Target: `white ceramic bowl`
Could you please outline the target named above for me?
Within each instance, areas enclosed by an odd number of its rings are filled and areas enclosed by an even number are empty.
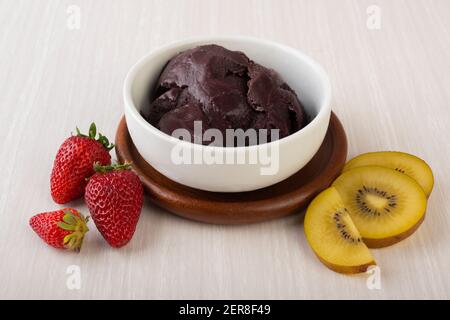
[[[181,184],[203,190],[219,192],[238,192],[254,190],[272,185],[287,178],[305,166],[317,151],[323,141],[328,127],[331,110],[330,105],[331,91],[328,77],[321,67],[309,57],[297,50],[274,42],[246,37],[206,37],[189,39],[170,44],[152,51],[133,66],[126,77],[123,92],[127,125],[133,141],[139,152],[148,163],[165,176]],[[245,147],[219,147],[198,145],[169,136],[148,123],[140,113],[141,108],[148,106],[149,96],[165,64],[178,53],[203,44],[217,44],[229,49],[242,51],[251,59],[262,65],[276,70],[297,94],[311,120],[308,125],[297,132],[275,142]],[[213,163],[201,160],[196,164],[174,160],[174,154],[179,154],[180,148],[193,154],[212,154],[223,162],[217,161]],[[250,154],[265,155],[267,151],[270,158],[257,156],[256,162],[249,160]],[[244,159],[244,163],[238,163],[236,159]]]

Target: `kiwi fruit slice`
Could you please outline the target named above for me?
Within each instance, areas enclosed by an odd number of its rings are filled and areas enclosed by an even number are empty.
[[[344,168],[344,172],[354,168],[365,166],[372,166],[372,165],[390,168],[407,175],[417,181],[424,191],[428,198],[433,188],[434,180],[432,170],[425,161],[413,155],[406,153],[385,151],[387,152],[371,152],[360,155],[354,158],[347,163]]]
[[[416,181],[405,174],[392,169],[376,166],[363,166],[346,171],[334,181],[333,185],[348,208],[352,220],[363,238],[364,243],[369,247],[376,248],[388,246],[398,242],[412,234],[419,226],[424,218],[427,200],[424,191]]]
[[[364,272],[372,265],[376,265],[373,258],[351,218],[349,212],[336,189],[332,187],[320,193],[310,204],[307,209],[304,222],[305,235],[311,247],[320,260],[329,268],[334,271],[342,273],[357,273]]]

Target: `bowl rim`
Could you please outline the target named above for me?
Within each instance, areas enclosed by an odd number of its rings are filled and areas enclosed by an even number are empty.
[[[204,36],[190,37],[182,40],[178,40],[158,47],[152,50],[142,57],[131,67],[126,76],[123,87],[123,97],[126,110],[125,115],[130,114],[143,127],[150,133],[155,135],[169,143],[176,143],[186,147],[205,149],[212,151],[253,151],[256,149],[270,147],[274,144],[285,144],[313,130],[317,127],[323,118],[331,116],[331,84],[328,76],[320,64],[299,50],[283,44],[269,40],[246,36],[226,36]],[[255,145],[234,147],[202,145],[191,142],[178,139],[161,131],[152,125],[143,117],[134,103],[131,94],[132,85],[135,79],[137,74],[144,65],[156,55],[162,54],[166,51],[190,44],[198,45],[217,42],[219,41],[227,41],[246,42],[252,44],[260,43],[268,46],[272,46],[278,50],[282,50],[308,63],[317,74],[324,87],[324,98],[317,114],[306,126],[295,132],[287,136],[275,141]]]

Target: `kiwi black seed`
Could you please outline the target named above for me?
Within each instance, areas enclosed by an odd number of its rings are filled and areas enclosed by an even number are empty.
[[[333,215],[333,219],[338,230],[340,235],[346,240],[351,243],[358,243],[362,241],[361,237],[357,236],[355,236],[348,230],[344,220],[342,219],[343,215],[349,215],[348,211],[345,207],[341,210],[337,210]]]
[[[398,167],[397,167],[393,170],[395,170],[401,173],[406,174],[406,171],[405,170]]]
[[[393,169],[377,166],[361,166],[346,171],[334,181],[332,185],[337,191],[342,200],[343,206],[347,208],[350,216],[356,228],[364,243],[370,247],[381,247],[390,245],[401,240],[414,232],[423,220],[426,207],[426,196],[421,186],[412,178]]]
[[[390,213],[392,209],[397,206],[397,195],[381,190],[376,187],[368,187],[364,185],[357,191],[355,196],[355,200],[357,208],[359,208],[362,213],[373,216],[380,216],[383,214]],[[386,206],[381,210],[374,208],[367,204],[365,200],[365,196],[369,194],[388,200]]]
[[[306,212],[304,223],[305,234],[308,242],[315,253],[324,264],[331,269],[337,272],[346,273],[357,273],[366,272],[370,265],[375,265],[375,262],[360,233],[351,218],[351,208],[347,207],[336,189],[332,187],[330,187],[319,194],[310,204]]]

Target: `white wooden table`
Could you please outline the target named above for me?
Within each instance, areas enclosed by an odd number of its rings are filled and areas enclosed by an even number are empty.
[[[450,0],[418,1],[383,0],[303,1],[214,1],[14,0],[0,0],[0,152],[2,161],[0,187],[0,298],[276,298],[369,298],[450,298],[450,57]],[[35,213],[60,207],[53,203],[49,191],[49,177],[55,153],[60,144],[77,125],[86,130],[92,120],[112,139],[122,112],[122,85],[126,72],[137,59],[153,48],[174,40],[204,34],[244,34],[278,41],[302,50],[320,62],[330,75],[333,88],[333,108],[345,126],[349,141],[349,157],[363,152],[388,149],[411,152],[425,159],[434,169],[436,185],[429,202],[427,220],[412,237],[393,247],[373,251],[381,269],[381,289],[369,290],[365,283],[369,275],[346,276],[333,273],[320,264],[306,244],[300,214],[275,221],[247,226],[215,226],[192,222],[172,215],[146,202],[134,239],[127,247],[117,250],[108,247],[92,223],[82,252],[78,255],[51,249],[39,241],[28,225],[28,219]],[[71,265],[79,266],[82,286],[78,289],[67,285]],[[73,205],[87,213],[82,200]],[[76,15],[79,9],[80,15],[79,27]]]

